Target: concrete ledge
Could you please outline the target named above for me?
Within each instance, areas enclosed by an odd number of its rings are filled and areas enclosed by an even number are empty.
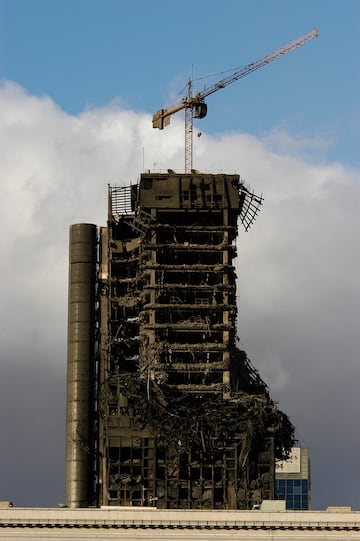
[[[211,528],[220,529],[296,529],[347,530],[360,531],[360,511],[341,510],[337,508],[325,511],[287,511],[265,512],[257,510],[253,511],[232,511],[214,510],[208,511],[186,510],[158,510],[154,508],[79,509],[61,508],[13,508],[0,508],[0,528],[15,527],[92,528],[144,528],[195,529]]]

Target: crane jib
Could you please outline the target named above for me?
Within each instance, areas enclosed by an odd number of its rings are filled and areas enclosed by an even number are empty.
[[[188,91],[187,96],[183,98],[181,103],[175,106],[158,110],[153,116],[152,122],[153,128],[157,128],[161,130],[169,124],[171,115],[183,109],[185,110],[185,172],[190,172],[192,165],[192,153],[193,119],[198,118],[200,119],[205,117],[207,113],[207,106],[204,100],[208,96],[247,75],[251,73],[310,41],[319,35],[317,28],[313,28],[313,30],[280,48],[273,53],[264,57],[257,61],[249,64],[242,68],[235,71],[229,76],[219,81],[202,91],[192,94],[192,80],[190,79],[188,83]]]

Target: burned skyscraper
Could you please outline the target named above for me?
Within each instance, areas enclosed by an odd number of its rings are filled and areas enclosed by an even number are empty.
[[[247,509],[274,495],[275,458],[282,458],[293,444],[293,426],[270,398],[267,387],[249,361],[245,352],[236,348],[236,281],[234,262],[239,218],[247,229],[257,212],[262,199],[251,194],[237,175],[192,173],[180,174],[170,171],[166,174],[143,173],[138,184],[126,187],[109,187],[108,225],[99,229],[90,224],[73,225],[70,231],[69,345],[68,365],[66,498],[68,506],[138,506],[155,505],[159,508],[208,509]]]

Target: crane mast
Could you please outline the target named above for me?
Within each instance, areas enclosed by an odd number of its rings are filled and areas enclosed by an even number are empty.
[[[185,172],[189,173],[193,166],[193,119],[198,118],[200,119],[205,117],[207,113],[207,106],[205,102],[205,98],[217,91],[229,85],[243,77],[251,73],[310,41],[319,35],[315,27],[310,32],[294,40],[270,54],[233,72],[232,74],[218,81],[212,85],[199,92],[192,94],[192,80],[189,78],[187,95],[178,104],[168,108],[158,110],[152,117],[153,128],[164,129],[170,122],[170,117],[177,112],[183,109],[185,110]]]

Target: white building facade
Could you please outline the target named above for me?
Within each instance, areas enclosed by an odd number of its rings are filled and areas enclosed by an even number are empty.
[[[360,540],[360,511],[353,511],[349,508],[330,508],[326,511],[264,511],[273,507],[263,505],[262,509],[251,511],[227,511],[159,510],[155,508],[70,509],[0,508],[0,539],[8,540],[67,539],[88,539],[107,540],[111,539],[134,540],[187,540],[196,539],[225,541],[230,540],[337,540]]]

